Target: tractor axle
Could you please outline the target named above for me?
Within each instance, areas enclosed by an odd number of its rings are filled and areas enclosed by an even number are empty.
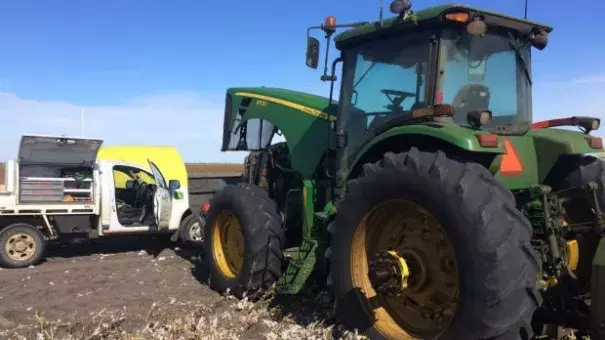
[[[383,251],[376,254],[375,258],[370,262],[369,269],[369,278],[372,285],[378,292],[388,295],[400,295],[408,286],[408,280],[410,276],[410,271],[407,263],[404,258],[394,251]]]

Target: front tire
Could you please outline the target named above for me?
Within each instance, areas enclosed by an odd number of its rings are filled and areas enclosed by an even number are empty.
[[[531,321],[533,313],[541,301],[535,285],[541,266],[530,244],[532,226],[516,208],[514,196],[483,167],[474,163],[462,163],[449,159],[443,152],[429,153],[412,148],[408,153],[387,153],[379,163],[364,165],[364,174],[348,183],[346,196],[339,205],[332,233],[330,282],[336,293],[336,315],[346,327],[360,329],[373,339],[437,338],[442,339],[527,339],[532,336]],[[398,285],[399,295],[375,288],[370,277],[377,253],[399,254],[409,266],[409,286]]]
[[[44,256],[46,245],[43,234],[33,226],[23,223],[18,223],[7,226],[0,233],[0,266],[8,268],[24,268],[38,263]]]
[[[197,214],[191,214],[183,219],[179,228],[179,238],[185,246],[195,246],[203,244],[204,236],[204,226],[205,222],[203,218]]]
[[[284,238],[276,205],[269,197],[266,191],[255,185],[241,183],[236,185],[227,185],[213,197],[213,202],[210,208],[205,229],[205,237],[204,244],[205,258],[209,268],[209,286],[220,293],[229,292],[239,299],[271,287],[281,275],[282,259],[282,246]]]

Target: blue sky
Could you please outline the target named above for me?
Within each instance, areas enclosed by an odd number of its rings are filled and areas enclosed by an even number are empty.
[[[319,24],[326,15],[335,15],[339,22],[378,19],[378,0],[238,1],[192,1],[134,0],[74,1],[70,0],[40,1],[0,1],[0,112],[5,128],[0,139],[0,161],[14,157],[19,136],[23,133],[36,133],[77,135],[81,134],[80,109],[85,111],[85,135],[102,138],[108,143],[175,144],[188,162],[239,161],[243,155],[219,152],[224,90],[232,86],[277,86],[326,95],[328,88],[319,81],[319,73],[304,66],[305,33],[307,26]],[[560,1],[530,0],[528,18],[552,25],[555,29],[544,52],[533,50],[534,94],[534,113],[536,120],[577,114],[605,117],[602,100],[605,96],[605,31],[600,27],[605,4],[598,0]],[[523,16],[523,1],[466,1],[465,3],[513,15]],[[446,1],[414,1],[415,10]],[[387,16],[389,0],[384,0]]]

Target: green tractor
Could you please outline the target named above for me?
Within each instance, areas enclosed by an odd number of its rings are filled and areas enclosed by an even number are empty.
[[[333,38],[340,55],[328,70],[328,51],[321,80],[332,83],[329,98],[282,89],[257,87],[227,89],[222,150],[249,151],[242,183],[226,186],[213,196],[205,229],[204,259],[212,289],[242,298],[273,289],[279,294],[296,294],[309,285],[324,285],[334,294],[336,319],[348,328],[361,330],[372,339],[521,339],[555,337],[568,328],[594,339],[605,339],[605,191],[605,162],[587,154],[603,152],[602,140],[589,134],[599,128],[600,119],[580,116],[537,122],[532,122],[531,48],[545,49],[551,27],[462,5],[445,5],[412,12],[409,1],[398,0],[390,4],[394,17],[376,22],[339,25],[329,16],[321,26],[309,28],[324,31],[328,47],[337,28],[349,28]],[[320,43],[308,33],[306,63],[311,69],[318,66]],[[342,69],[338,101],[332,98],[338,63]]]

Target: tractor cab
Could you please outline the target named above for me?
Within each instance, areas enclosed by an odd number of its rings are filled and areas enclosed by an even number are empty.
[[[465,127],[491,131],[528,129],[532,121],[531,88],[532,84],[530,64],[531,46],[541,49],[546,47],[548,33],[553,29],[543,25],[458,5],[440,6],[413,13],[408,1],[395,1],[391,8],[399,16],[371,24],[336,25],[332,16],[320,28],[328,33],[328,39],[337,27],[350,26],[354,28],[335,36],[336,47],[343,53],[335,62],[343,62],[337,129],[346,135],[347,156],[359,149],[366,141],[394,126],[430,119],[440,123],[453,123]],[[317,52],[319,42],[309,36],[307,66],[316,67],[317,63],[309,62]],[[321,78],[336,79],[334,75]]]

